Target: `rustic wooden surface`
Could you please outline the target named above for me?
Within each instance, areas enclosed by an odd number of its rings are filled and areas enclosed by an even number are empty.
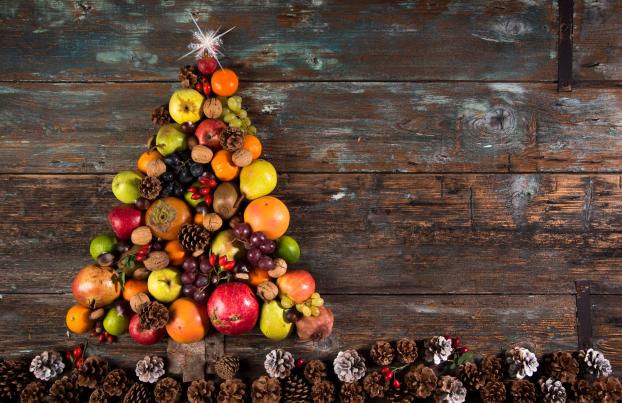
[[[388,3],[380,0],[247,3],[175,1],[126,3],[103,1],[7,1],[0,6],[0,116],[3,122],[0,143],[0,356],[28,356],[46,347],[66,348],[83,339],[66,333],[63,316],[71,301],[69,278],[88,261],[88,239],[106,228],[106,212],[116,202],[108,187],[114,171],[132,168],[152,129],[150,110],[168,100],[191,27],[189,12],[214,26],[238,26],[225,42],[230,62],[242,75],[241,92],[265,145],[265,154],[281,173],[277,191],[292,209],[292,232],[303,247],[303,263],[313,271],[338,320],[333,337],[322,343],[300,343],[293,339],[279,344],[307,357],[328,357],[346,347],[365,348],[374,338],[408,335],[421,338],[441,333],[458,334],[478,352],[496,352],[512,343],[532,342],[540,352],[577,347],[575,280],[590,280],[593,343],[607,353],[619,374],[622,367],[622,273],[622,108],[622,24],[620,2],[575,0],[571,72],[575,73],[571,92],[558,93],[558,5],[547,1],[433,1]],[[274,345],[255,333],[223,340],[226,352],[243,354],[248,376],[261,370],[262,356]],[[166,354],[166,343],[148,348],[137,346],[124,337],[118,345],[93,348],[128,368],[147,351]]]

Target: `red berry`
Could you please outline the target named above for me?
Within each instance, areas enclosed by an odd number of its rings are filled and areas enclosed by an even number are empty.
[[[199,194],[204,195],[206,195],[210,193],[210,188],[203,187],[205,188],[200,188],[199,190]]]
[[[108,344],[109,344],[113,343],[114,339],[114,336],[113,336],[109,334],[106,336],[106,340]]]
[[[462,354],[466,353],[470,351],[468,347],[462,347],[458,349],[458,351],[461,355]]]
[[[191,199],[196,200],[200,199],[203,196],[199,195],[201,194],[195,193],[191,195]]]
[[[210,180],[208,177],[202,176],[204,177],[200,177],[198,180],[201,185],[208,185]]]
[[[394,379],[393,382],[393,387],[396,389],[400,389],[401,385],[398,379]]]
[[[223,269],[228,271],[234,268],[235,266],[235,261],[229,261],[222,267],[225,268]]]
[[[66,352],[66,356],[67,360],[70,360],[70,362],[73,358],[72,354],[70,353],[72,352]]]
[[[202,86],[203,93],[207,96],[208,95],[211,93],[211,87],[209,83],[208,82],[204,82]]]
[[[144,260],[144,256],[142,255],[137,255],[136,257],[136,261],[141,262]]]
[[[84,357],[81,357],[77,359],[75,363],[76,368],[80,368],[84,362]],[[101,345],[101,342],[100,343]]]
[[[460,347],[461,344],[460,339],[459,337],[456,337],[452,339],[452,348],[456,349]]]
[[[210,195],[212,194],[209,194],[205,196],[205,202],[207,205],[211,205],[213,200],[212,196]]]
[[[196,193],[198,189],[196,186],[190,186],[187,190],[187,191],[192,193]]]
[[[216,180],[212,178],[213,179],[209,179],[208,184],[210,188],[214,188],[218,185],[217,184]]]
[[[82,350],[81,346],[76,346],[73,350],[72,355],[73,353],[74,358],[77,358],[81,356],[82,354]]]
[[[305,360],[302,358],[298,358],[295,362],[295,364],[296,368],[300,368],[305,364]]]
[[[102,332],[100,335],[99,333],[98,340],[98,344],[102,344],[104,340],[105,336]]]
[[[195,84],[195,89],[200,92],[202,89],[202,85],[200,83],[196,83],[198,84]]]
[[[205,57],[198,60],[197,65],[199,72],[204,75],[209,75],[215,72],[217,68],[217,62],[214,58],[210,57]]]
[[[217,258],[218,257],[214,254],[211,254],[209,257],[209,262],[211,266],[215,266]]]
[[[389,370],[385,373],[385,377],[387,381],[392,379],[394,374],[393,372]]]
[[[221,256],[218,261],[219,266],[224,266],[227,262],[228,260],[226,256]]]
[[[381,373],[385,374],[390,371],[389,367],[385,367],[387,366],[383,367],[381,370]]]

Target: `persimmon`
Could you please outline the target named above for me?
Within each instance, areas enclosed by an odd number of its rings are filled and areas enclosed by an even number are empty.
[[[224,68],[214,72],[211,78],[211,83],[212,91],[216,94],[220,96],[232,96],[237,91],[239,82],[238,78],[235,72],[228,68]]]
[[[141,292],[144,293],[148,293],[147,281],[134,279],[129,279],[125,281],[123,292],[123,298],[129,302],[133,296]]]
[[[141,154],[137,162],[137,167],[139,171],[143,173],[147,173],[147,167],[150,162],[157,159],[162,159],[163,157],[156,149],[152,149],[144,152]]]
[[[175,239],[168,242],[165,246],[165,251],[168,255],[170,264],[174,266],[178,266],[182,265],[184,260],[186,256],[186,251],[182,246],[179,240]]]
[[[78,334],[86,333],[93,328],[95,322],[89,318],[91,310],[83,305],[77,304],[70,308],[67,312],[66,317],[66,324],[68,329],[72,332]]]
[[[189,207],[183,200],[173,197],[164,197],[166,198],[156,200],[149,208],[146,213],[145,218],[146,225],[150,228],[154,235],[165,240],[171,240],[176,239],[181,228],[185,224],[192,222],[192,216]]]
[[[262,231],[268,239],[275,240],[284,235],[288,228],[290,219],[289,210],[283,202],[274,196],[264,196],[252,201],[246,208],[244,212],[244,221],[249,224],[254,232]]]
[[[262,145],[260,141],[257,136],[250,134],[244,136],[243,148],[251,152],[253,160],[259,158],[262,152]]]
[[[230,181],[234,179],[238,176],[239,172],[239,168],[233,163],[231,153],[226,150],[219,150],[214,156],[211,162],[212,169],[217,178],[223,181]]]
[[[192,343],[202,340],[205,336],[209,328],[209,322],[207,312],[207,308],[205,304],[199,304],[192,299],[186,297],[182,297],[174,301],[169,308],[169,321],[166,327],[167,333],[172,339],[178,343]]]

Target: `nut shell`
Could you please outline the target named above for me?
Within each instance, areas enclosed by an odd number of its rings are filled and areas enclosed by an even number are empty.
[[[213,157],[213,151],[209,147],[202,145],[197,145],[192,148],[191,155],[192,160],[198,163],[205,164],[209,163]]]
[[[133,278],[137,279],[138,280],[145,280],[149,277],[150,273],[150,270],[149,270],[144,267],[138,267],[133,273]]]
[[[211,232],[213,232],[217,231],[221,228],[223,224],[223,220],[222,219],[218,214],[214,213],[209,213],[204,216],[203,220],[203,224],[206,229]]]
[[[138,245],[146,245],[151,242],[153,238],[152,233],[149,227],[145,226],[140,226],[133,230],[131,234],[131,240],[133,244]]]
[[[160,159],[155,159],[151,161],[150,160],[146,167],[146,172],[148,176],[154,177],[158,177],[162,175],[162,174],[166,172],[166,164]]]
[[[247,166],[251,164],[253,160],[252,157],[252,153],[248,150],[241,148],[233,153],[232,158],[233,163],[237,166],[239,167],[243,167]]]
[[[280,258],[275,258],[274,261],[274,265],[275,265],[273,269],[268,271],[268,275],[272,278],[278,278],[282,276],[287,272],[287,267],[288,269],[287,263],[284,259]]]
[[[145,304],[150,302],[150,300],[147,294],[141,292],[136,294],[130,299],[130,306],[133,311],[137,313],[139,312],[141,307]]]
[[[163,251],[154,251],[149,254],[147,258],[143,260],[143,265],[144,263],[146,269],[153,271],[161,270],[165,268],[169,265],[169,258],[167,253]]]
[[[223,109],[222,104],[218,98],[209,98],[204,102],[203,107],[203,111],[206,117],[214,119],[219,118],[222,113]]]
[[[94,321],[101,319],[105,314],[106,312],[104,308],[99,308],[94,310],[90,313],[89,318],[90,319]]]
[[[269,301],[274,300],[277,296],[279,292],[277,285],[270,281],[265,281],[257,286],[257,293],[260,298],[265,301]]]

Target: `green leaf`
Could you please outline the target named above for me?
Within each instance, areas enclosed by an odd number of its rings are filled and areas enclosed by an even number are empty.
[[[455,360],[455,364],[459,366],[467,362],[472,362],[474,359],[474,353],[472,352],[467,352],[462,354]]]

